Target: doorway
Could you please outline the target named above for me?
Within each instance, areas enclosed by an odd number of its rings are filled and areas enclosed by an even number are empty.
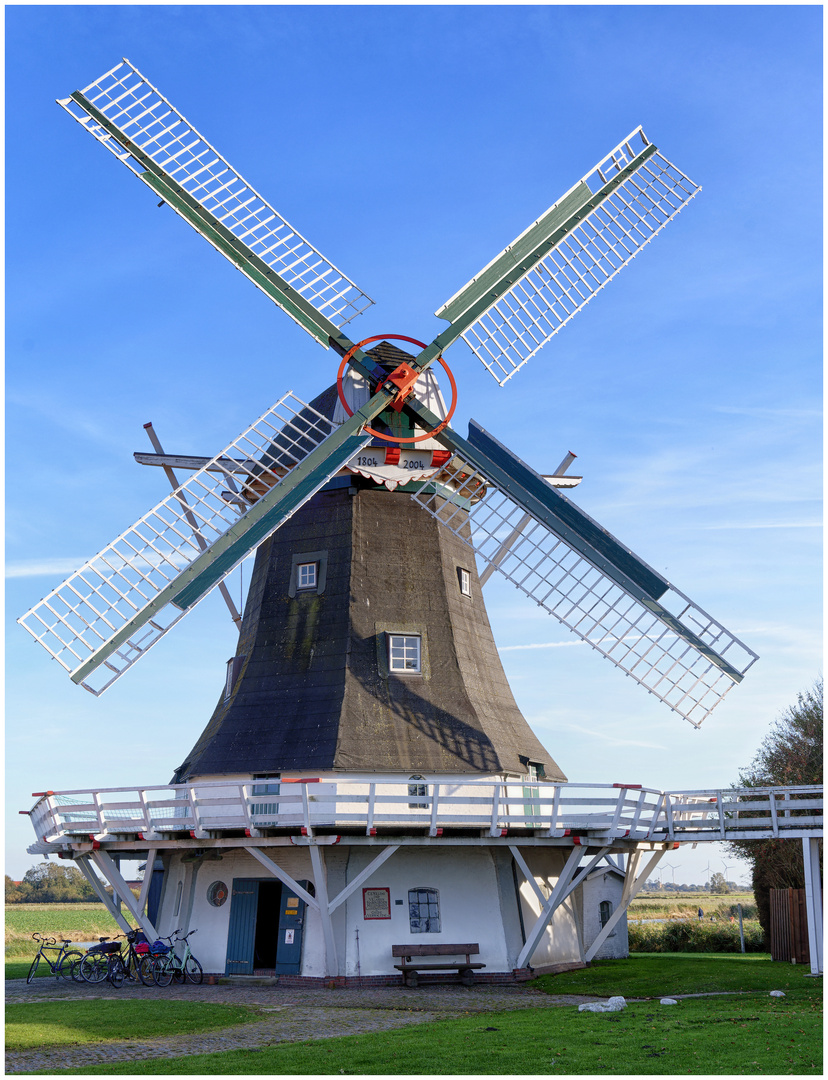
[[[256,971],[265,971],[277,974],[296,974],[300,973],[306,905],[286,884],[272,878],[262,879],[233,879],[226,965],[226,974],[252,974]],[[313,885],[303,880],[300,884],[313,896]]]

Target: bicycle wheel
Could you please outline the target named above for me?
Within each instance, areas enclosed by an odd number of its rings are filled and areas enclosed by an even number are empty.
[[[75,961],[72,968],[72,979],[74,982],[81,983],[84,981],[81,973],[82,958]]]
[[[35,976],[38,968],[41,956],[41,952],[38,952],[35,957],[30,967],[27,977],[27,984],[31,982]]]
[[[177,983],[184,983],[186,980],[186,975],[183,963],[176,957],[173,962],[173,975]]]
[[[61,960],[57,973],[65,979],[69,980],[70,978],[77,981],[74,972],[74,967],[82,958],[82,954],[78,951],[71,951],[64,954]]]
[[[156,985],[153,976],[153,959],[150,955],[146,955],[141,958],[138,968],[138,975],[143,985],[148,986]]]
[[[106,978],[108,970],[108,962],[106,956],[99,954],[88,954],[81,959],[80,968],[80,974],[82,979],[89,983],[95,984],[100,982]]]
[[[171,983],[173,975],[173,970],[168,958],[164,957],[155,957],[152,969],[153,978],[157,986],[162,987],[166,987]]]
[[[126,974],[122,958],[118,955],[110,959],[107,975],[107,979],[114,988],[121,988]]]
[[[201,965],[194,956],[189,956],[185,963],[185,974],[186,980],[194,984],[201,984],[203,980],[203,971]]]

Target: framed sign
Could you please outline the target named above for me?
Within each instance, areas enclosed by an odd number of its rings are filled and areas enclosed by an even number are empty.
[[[382,919],[390,919],[390,888],[363,888],[363,908],[365,920]]]

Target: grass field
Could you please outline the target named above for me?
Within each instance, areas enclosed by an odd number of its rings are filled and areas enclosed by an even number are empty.
[[[101,903],[85,903],[81,904],[5,904],[5,936],[6,978],[25,978],[38,947],[31,937],[34,932],[57,938],[65,938],[71,941],[92,941],[101,936],[113,936],[122,932]],[[40,966],[48,975],[48,970],[42,962]],[[43,971],[39,969],[37,978],[42,977]]]
[[[6,1045],[8,1050],[22,1050],[40,1047],[145,1039],[150,1031],[155,1038],[206,1031],[259,1019],[259,1014],[250,1007],[165,1000],[135,1001],[101,1000],[80,1000],[76,1002],[44,1002],[8,1005],[6,1012]]]
[[[65,1070],[73,1074],[220,1075],[429,1074],[698,1075],[822,1075],[822,980],[807,978],[803,968],[772,962],[766,955],[641,955],[622,961],[596,962],[590,969],[542,978],[532,985],[552,993],[655,998],[631,1003],[621,1014],[578,1013],[574,1006],[479,1014],[372,1034],[272,1046],[258,1051],[236,1051]],[[7,1033],[10,1047],[63,1045],[137,1038],[147,1040],[167,1034],[197,1032],[260,1018],[258,1008],[156,1000],[144,1002],[124,1000],[9,1006]],[[675,1006],[661,1006],[657,999],[663,995],[726,993],[728,996],[685,999]],[[770,998],[769,989],[782,989],[786,997]]]
[[[418,1025],[387,1032],[277,1046],[257,1051],[237,1051],[65,1070],[76,1074],[199,1075],[250,1075],[273,1074],[314,1075],[501,1075],[651,1075],[672,1074],[695,1075],[821,1075],[821,1013],[816,1002],[806,999],[772,999],[765,997],[689,1000],[671,1008],[650,1003],[634,1004],[619,1014],[578,1013],[574,1007],[556,1009],[551,1017],[548,1008],[490,1013]]]
[[[703,909],[705,919],[728,920],[735,911],[736,905],[741,904],[744,918],[756,918],[756,906],[753,894],[749,892],[724,894],[659,892],[661,893],[645,892],[634,898],[628,909],[628,920],[670,918],[696,918],[699,907]]]

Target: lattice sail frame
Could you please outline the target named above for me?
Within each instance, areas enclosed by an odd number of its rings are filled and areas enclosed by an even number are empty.
[[[161,596],[203,552],[213,547],[234,525],[240,529],[260,498],[284,479],[337,428],[333,422],[289,392],[219,454],[17,621],[85,688],[98,697],[196,604],[182,608]],[[76,676],[129,622],[143,620],[115,650],[100,660],[93,680]],[[302,498],[302,506],[341,466],[336,460]],[[269,536],[300,507],[296,506],[270,528]],[[227,567],[219,580],[223,580],[245,556],[246,552]]]
[[[82,94],[178,184],[337,327],[343,326],[375,302],[284,219],[213,147],[127,59],[83,89]],[[57,103],[140,178],[144,170],[133,156],[71,97]]]
[[[489,308],[461,336],[501,386],[529,360],[671,221],[701,189],[657,150],[586,216],[546,255]],[[595,195],[614,178],[650,143],[639,126],[580,181]]]
[[[411,497],[531,599],[695,727],[699,726],[735,684],[735,680],[662,621],[657,615],[510,498],[486,476],[455,454],[440,475],[445,486],[435,490],[434,484],[423,484]],[[672,585],[658,603],[743,676],[759,656]]]

